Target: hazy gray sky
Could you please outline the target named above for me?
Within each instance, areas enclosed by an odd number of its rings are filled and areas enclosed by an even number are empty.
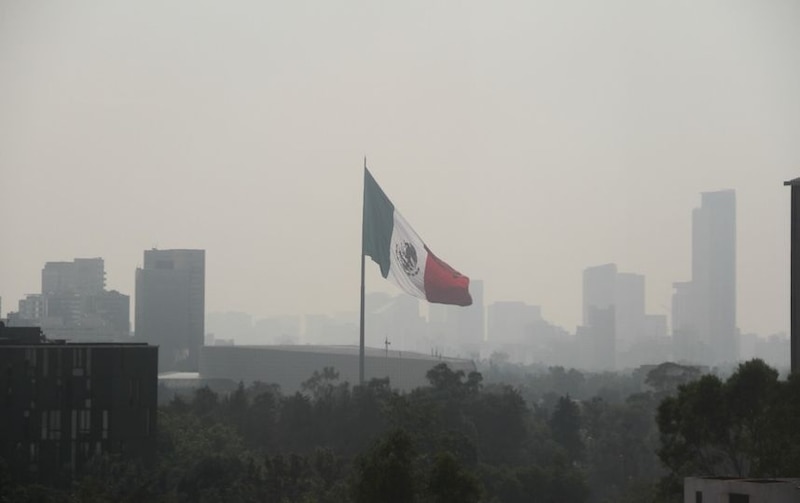
[[[134,271],[147,247],[207,249],[207,310],[243,310],[257,315],[358,310],[362,156],[393,202],[437,254],[470,277],[485,279],[487,301],[518,299],[543,306],[544,316],[572,330],[581,317],[581,269],[613,260],[622,271],[647,274],[648,310],[667,314],[671,301],[671,282],[690,278],[691,209],[699,204],[701,191],[735,188],[738,200],[738,320],[742,330],[766,333],[788,329],[789,192],[781,183],[800,174],[800,3],[795,0],[647,1],[638,0],[333,2],[193,1],[0,1],[0,294],[5,314],[26,293],[39,292],[43,262],[95,256],[105,258],[108,286],[134,296]],[[367,288],[393,290],[370,264]]]

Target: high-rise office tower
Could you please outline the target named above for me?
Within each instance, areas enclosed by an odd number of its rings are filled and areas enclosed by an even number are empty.
[[[711,365],[736,362],[739,357],[739,340],[736,322],[736,203],[734,190],[701,193],[701,207],[693,209],[692,220],[692,281],[675,283],[675,293],[673,297],[673,336],[674,352],[676,360]]]
[[[197,372],[199,353],[204,341],[205,250],[152,250],[144,251],[144,265],[136,271],[135,335],[138,339],[159,346],[159,371],[177,370]]]
[[[701,206],[693,210],[692,229],[692,293],[694,310],[693,323],[695,332],[703,343],[709,347],[710,364],[734,362],[738,359],[738,341],[736,323],[736,207],[735,192],[731,190],[702,193]]]

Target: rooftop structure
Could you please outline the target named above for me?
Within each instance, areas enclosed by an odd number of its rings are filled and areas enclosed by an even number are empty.
[[[227,379],[247,385],[257,381],[269,384],[278,384],[284,394],[300,391],[302,383],[310,378],[315,371],[321,371],[328,366],[338,371],[340,381],[356,385],[359,381],[359,346],[332,346],[288,345],[281,346],[206,346],[201,349],[199,377],[204,380],[214,380]],[[428,384],[426,374],[432,367],[445,362],[455,371],[461,370],[467,373],[477,370],[473,361],[468,360],[427,355],[424,354],[366,347],[365,352],[365,380],[388,377],[393,388],[406,391]]]

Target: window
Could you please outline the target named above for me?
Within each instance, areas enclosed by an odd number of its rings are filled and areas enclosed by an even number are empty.
[[[49,426],[48,437],[53,440],[59,440],[61,437],[61,417],[60,410],[51,410],[49,414]]]
[[[102,436],[103,440],[108,438],[109,421],[109,411],[107,410],[103,410],[102,415]]]
[[[72,350],[73,356],[73,365],[72,376],[83,376],[85,373],[86,355],[85,357],[86,348],[75,348]]]
[[[26,349],[25,351],[26,363],[25,361],[26,371],[26,375],[31,378],[35,377],[37,365],[37,349]]]
[[[695,503],[703,503],[703,495],[702,491],[696,491],[695,494]]]
[[[6,405],[10,405],[12,401],[13,391],[13,376],[12,369],[10,366],[7,370],[7,378],[8,386],[6,396]]]
[[[91,429],[91,410],[81,410],[79,416],[79,430],[81,434],[86,434],[90,433]]]
[[[749,495],[745,494],[731,493],[729,495],[729,503],[749,503]]]

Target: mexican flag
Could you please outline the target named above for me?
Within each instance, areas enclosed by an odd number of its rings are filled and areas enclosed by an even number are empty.
[[[471,305],[472,301],[469,291],[469,278],[461,274],[433,254],[397,210],[365,167],[362,236],[363,254],[372,258],[380,267],[382,276],[390,279],[405,292],[433,303],[449,304],[463,306]]]

